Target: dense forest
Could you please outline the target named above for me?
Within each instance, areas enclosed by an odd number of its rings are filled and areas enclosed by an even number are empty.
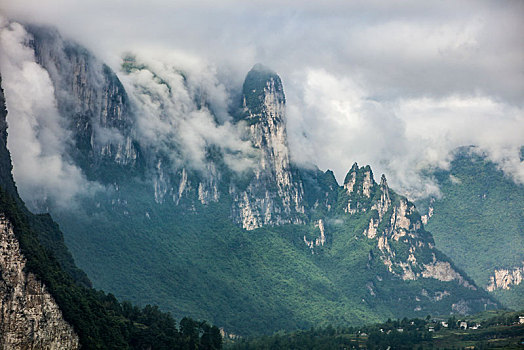
[[[60,307],[66,320],[72,325],[79,336],[82,349],[221,349],[222,339],[219,329],[204,322],[200,322],[184,317],[178,325],[170,314],[161,312],[158,307],[147,305],[143,309],[126,302],[121,303],[113,296],[86,286],[82,283],[75,282],[71,276],[63,270],[52,252],[41,245],[39,238],[42,232],[36,232],[31,222],[47,222],[48,215],[35,215],[25,210],[20,209],[16,201],[0,187],[0,210],[12,223],[23,253],[27,260],[26,269],[35,274],[43,281]],[[48,227],[47,234],[53,233],[47,238],[61,239],[61,234],[56,224]]]

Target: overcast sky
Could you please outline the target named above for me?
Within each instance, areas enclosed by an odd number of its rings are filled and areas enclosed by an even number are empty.
[[[447,167],[450,152],[457,146],[475,144],[517,181],[524,182],[524,164],[519,159],[518,150],[524,142],[524,1],[318,1],[309,3],[297,1],[183,1],[161,0],[144,1],[130,0],[1,0],[0,10],[11,19],[56,26],[64,36],[75,40],[87,47],[117,70],[123,52],[133,51],[162,56],[167,52],[176,52],[216,68],[217,78],[227,86],[240,86],[244,76],[253,64],[261,62],[277,71],[283,79],[288,103],[288,128],[291,151],[296,161],[316,163],[321,169],[333,169],[340,181],[354,161],[372,165],[377,175],[385,171],[390,183],[413,196],[436,191],[433,183],[419,174],[420,169],[430,166]]]

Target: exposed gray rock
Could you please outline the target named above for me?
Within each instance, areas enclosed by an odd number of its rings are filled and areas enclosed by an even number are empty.
[[[31,273],[25,272],[26,259],[21,253],[19,243],[13,231],[13,227],[4,215],[0,213],[0,271],[1,275],[0,286],[0,349],[45,349],[54,350],[79,348],[79,340],[73,329],[64,319],[58,306],[43,284]]]
[[[486,288],[490,292],[494,291],[498,289],[503,289],[507,290],[512,288],[514,286],[518,285],[522,282],[524,275],[524,260],[522,266],[518,266],[514,268],[510,269],[505,269],[503,268],[499,269],[495,269],[492,276],[490,276],[490,281]]]
[[[28,27],[28,31],[33,35],[34,39],[32,43],[35,51],[35,57],[38,63],[47,70],[53,82],[58,109],[62,115],[66,116],[75,142],[75,147],[71,150],[72,156],[80,162],[86,172],[97,171],[103,166],[105,161],[124,166],[135,166],[139,156],[138,147],[132,136],[133,124],[131,109],[126,91],[113,71],[94,57],[84,48],[76,44],[63,39],[57,31],[49,28],[33,27]]]
[[[243,119],[248,125],[249,138],[255,148],[259,150],[258,166],[254,167],[254,174],[253,178],[245,190],[239,190],[233,183],[230,192],[234,202],[232,210],[233,220],[249,230],[266,225],[277,225],[287,223],[304,223],[303,215],[305,211],[303,200],[303,188],[301,183],[293,174],[290,162],[285,121],[285,98],[282,84],[279,76],[275,73],[260,65],[255,65],[246,78],[243,88]]]
[[[347,200],[343,210],[350,214],[370,212],[371,216],[368,224],[362,233],[366,238],[376,240],[378,249],[381,253],[381,259],[391,273],[399,276],[405,280],[414,280],[420,278],[432,278],[442,281],[454,281],[467,288],[475,290],[477,288],[452,267],[449,261],[440,260],[437,255],[431,235],[424,230],[422,220],[413,203],[409,202],[405,197],[397,195],[389,189],[386,178],[382,174],[380,186],[375,183],[371,169],[367,166],[361,168],[355,163],[347,175],[343,186]]]

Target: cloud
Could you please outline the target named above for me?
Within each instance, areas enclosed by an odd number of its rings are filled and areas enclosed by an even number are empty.
[[[509,175],[522,182],[522,166],[515,151],[524,141],[517,135],[522,129],[522,116],[524,104],[524,21],[524,1],[424,1],[409,0],[397,2],[332,0],[308,3],[292,1],[178,1],[156,0],[145,3],[140,1],[3,0],[0,9],[14,19],[55,25],[64,33],[92,50],[115,69],[120,65],[122,51],[146,52],[157,59],[167,52],[176,51],[192,58],[194,71],[200,63],[205,71],[211,61],[216,70],[217,86],[225,86],[227,90],[241,86],[245,74],[254,63],[262,62],[280,73],[285,86],[289,114],[288,127],[292,155],[299,160],[309,153],[308,161],[319,164],[323,169],[332,168],[340,181],[352,162],[370,163],[377,172],[386,172],[390,183],[405,192],[420,195],[438,191],[432,181],[419,175],[424,167],[447,166],[451,150],[458,145],[474,143]],[[199,140],[202,132],[196,132],[193,142]]]
[[[55,100],[53,86],[46,70],[36,63],[33,50],[28,46],[31,39],[22,26],[16,23],[10,23],[0,16],[0,69],[2,73],[2,83],[5,94],[8,113],[7,119],[9,127],[8,147],[12,156],[14,174],[21,196],[32,209],[41,209],[39,205],[45,205],[48,199],[58,205],[71,205],[74,196],[97,188],[96,184],[89,183],[78,168],[65,158],[65,148],[71,136],[58,112]]]
[[[301,98],[302,103],[289,109],[290,129],[295,130],[295,136],[291,138],[292,148],[304,150],[295,154],[295,160],[302,164],[314,158],[322,169],[333,167],[339,177],[347,171],[351,163],[356,161],[362,164],[371,164],[376,174],[387,173],[390,185],[413,198],[439,194],[438,188],[431,177],[424,175],[428,169],[448,168],[455,149],[461,146],[477,145],[477,150],[495,162],[518,183],[524,183],[524,164],[520,159],[519,149],[524,142],[524,109],[502,103],[486,96],[453,95],[441,98],[419,97],[382,101],[371,99],[368,91],[351,80],[338,77],[324,70],[308,71]]]
[[[128,54],[124,59],[124,70],[121,75],[123,84],[134,102],[137,118],[136,122],[138,138],[145,148],[156,154],[160,152],[169,158],[175,167],[185,166],[201,171],[205,170],[209,147],[219,147],[222,151],[226,163],[232,170],[243,171],[253,166],[254,150],[244,134],[246,127],[242,124],[234,124],[228,112],[231,101],[225,86],[216,79],[216,68],[196,58],[174,52],[166,51],[153,57],[143,54]]]

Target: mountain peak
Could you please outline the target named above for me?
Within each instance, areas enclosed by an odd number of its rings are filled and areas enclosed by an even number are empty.
[[[381,178],[380,186],[386,188],[388,187],[387,180],[385,174],[383,174],[382,173]]]
[[[276,72],[265,66],[257,62],[248,73],[243,84],[243,107],[247,110],[251,117],[258,116],[263,113],[269,103],[280,105],[285,105],[285,96],[282,81]]]

